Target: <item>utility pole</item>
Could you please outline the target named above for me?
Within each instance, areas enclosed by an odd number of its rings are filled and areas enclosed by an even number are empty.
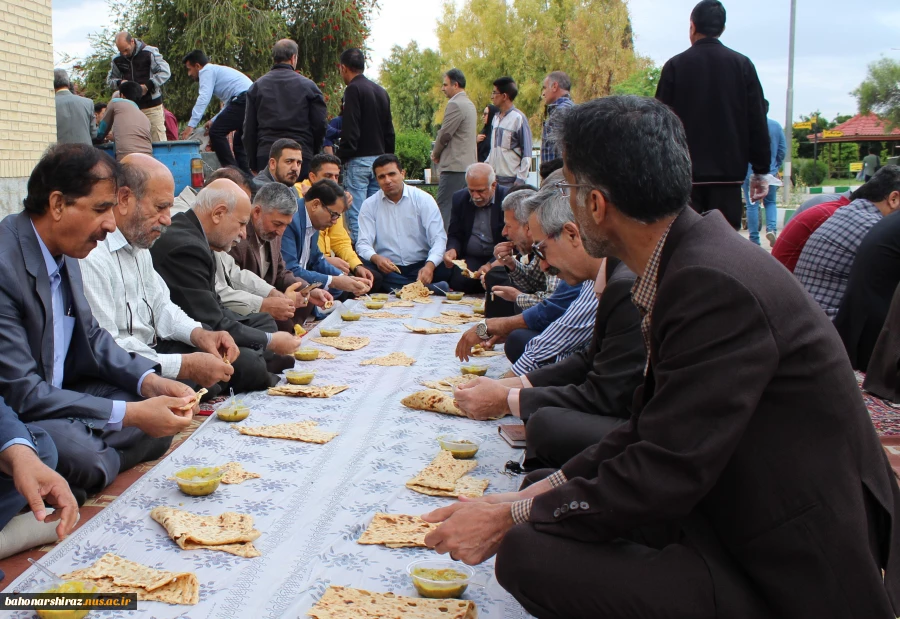
[[[784,126],[787,148],[784,164],[784,181],[783,204],[787,209],[792,189],[791,175],[792,169],[793,120],[793,86],[796,12],[796,0],[791,0],[790,17],[789,50],[788,82],[787,86],[786,119]]]

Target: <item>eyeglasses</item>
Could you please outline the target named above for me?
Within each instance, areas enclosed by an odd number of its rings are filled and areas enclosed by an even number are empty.
[[[546,254],[545,255],[544,250],[546,243],[546,238],[544,241],[536,242],[532,243],[532,250],[535,255],[538,259],[543,261],[547,261]]]
[[[146,294],[139,265],[136,257],[132,256],[134,260],[142,293],[142,301],[149,313],[150,323],[153,330],[153,335],[152,340],[149,345],[151,348],[155,348],[158,342],[157,335],[157,330],[155,322],[155,317],[151,306],[146,298]],[[133,327],[133,314],[134,314],[126,295],[125,303],[127,326],[127,331],[129,336],[133,336],[134,332]],[[123,290],[127,290],[119,253],[115,252],[123,284]]]
[[[568,183],[564,181],[557,181],[553,186],[559,190],[560,194],[564,197],[570,197],[570,188],[590,187],[590,185],[586,184]]]
[[[336,221],[340,218],[342,214],[337,212],[333,211],[323,204],[323,208],[328,212],[332,221]]]

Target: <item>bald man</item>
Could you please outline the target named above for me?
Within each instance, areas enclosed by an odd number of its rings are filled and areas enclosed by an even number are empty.
[[[239,359],[254,358],[254,362],[236,368],[232,382],[236,391],[262,389],[276,384],[280,378],[274,375],[294,365],[292,354],[300,345],[300,338],[285,332],[278,332],[275,321],[269,314],[257,313],[241,316],[223,306],[215,288],[216,261],[211,251],[228,252],[246,235],[246,227],[251,215],[251,204],[248,195],[230,179],[216,179],[198,193],[193,208],[172,217],[170,229],[150,250],[155,268],[170,289],[171,298],[192,319],[213,329],[228,332],[242,351]]]
[[[132,37],[126,30],[117,34],[115,41],[119,54],[112,59],[110,70],[107,77],[107,83],[111,90],[118,91],[122,81],[135,81],[141,86],[142,94],[136,104],[151,122],[151,139],[155,142],[166,142],[165,123],[161,88],[171,76],[170,66],[163,58],[158,49]]]
[[[465,174],[466,188],[454,193],[446,252],[444,256],[444,268],[452,270],[449,281],[453,290],[476,294],[484,292],[480,276],[490,270],[495,245],[503,241],[502,231],[505,225],[501,204],[508,190],[498,186],[493,168],[485,163],[475,163],[468,167]],[[453,260],[464,260],[469,270],[475,272],[476,278],[465,277],[459,267],[452,264]]]

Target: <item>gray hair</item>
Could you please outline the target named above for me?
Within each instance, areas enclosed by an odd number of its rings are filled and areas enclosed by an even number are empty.
[[[256,193],[253,203],[254,206],[259,205],[263,210],[268,212],[275,211],[283,215],[292,215],[297,212],[298,206],[296,190],[276,182],[266,184]]]
[[[531,211],[526,211],[523,204],[536,193],[536,190],[529,188],[523,188],[509,193],[504,199],[501,205],[502,211],[513,211],[514,218],[521,224],[526,224]]]
[[[210,211],[220,204],[225,204],[228,214],[233,212],[237,203],[237,196],[234,192],[227,189],[221,189],[217,187],[207,186],[200,190],[196,197],[193,209],[198,212],[203,212]]]
[[[488,186],[492,185],[496,180],[496,174],[492,167],[488,164],[484,163],[474,163],[469,165],[466,169],[465,174],[465,178],[467,179],[474,174],[483,167],[485,167],[490,170],[488,177]]]
[[[70,85],[70,80],[66,70],[62,69],[54,69],[53,76],[54,85],[54,89],[57,90],[63,88],[68,88]]]
[[[121,162],[122,173],[120,187],[128,187],[134,195],[137,200],[141,200],[145,194],[147,183],[150,179],[150,175],[148,171],[139,165],[132,162]]]
[[[568,198],[564,197],[555,186],[555,181],[547,183],[525,202],[524,206],[536,215],[543,231],[548,237],[556,238],[560,235],[566,223],[576,222]],[[548,180],[554,176],[551,175]]]
[[[571,80],[565,72],[561,71],[553,71],[547,75],[548,84],[557,83],[558,87],[562,90],[568,91],[571,90]]]

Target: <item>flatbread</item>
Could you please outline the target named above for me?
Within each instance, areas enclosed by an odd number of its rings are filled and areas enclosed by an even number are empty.
[[[358,350],[368,345],[370,341],[368,337],[359,337],[351,336],[349,337],[318,337],[312,338],[312,341],[321,344],[335,348],[339,350],[348,351]]]
[[[253,527],[253,519],[250,515],[233,512],[226,512],[218,516],[202,516],[165,506],[159,506],[150,511],[150,516],[167,530],[168,534],[184,550],[199,549],[219,550],[247,558],[261,556],[260,552],[251,543],[262,534]]]
[[[337,436],[338,432],[328,432],[316,429],[318,424],[314,421],[303,421],[290,423],[251,427],[237,426],[237,430],[242,434],[257,437],[286,439],[318,444],[323,444],[327,443]]]
[[[459,409],[453,396],[437,390],[431,389],[416,392],[402,399],[401,404],[410,408],[427,411],[436,412],[458,416],[465,417],[465,414]]]
[[[446,298],[443,302],[445,304],[457,305],[472,306],[478,305],[484,301],[480,298],[464,298],[458,301],[454,301]]]
[[[219,467],[224,472],[221,482],[227,484],[239,484],[250,479],[261,478],[261,474],[245,471],[240,463],[231,461]]]
[[[470,312],[464,312],[456,310],[442,310],[440,315],[460,318],[464,318],[469,319],[474,318],[474,314]]]
[[[421,319],[435,324],[457,326],[479,321],[482,319],[472,316],[468,318],[460,316],[436,316],[438,317],[423,318]]]
[[[413,302],[409,301],[399,300],[401,301],[392,301],[386,302],[384,307],[385,309],[398,308],[411,308],[416,306]]]
[[[459,333],[461,330],[451,327],[415,327],[405,324],[403,326],[413,333],[422,334],[436,334]]]
[[[323,309],[327,310],[332,308],[334,306],[334,302],[331,300],[326,300],[323,305]]]
[[[413,316],[409,314],[398,314],[390,312],[381,311],[372,312],[364,313],[363,316],[367,318],[384,319],[401,319],[410,318]]]
[[[411,301],[419,303],[431,303],[430,297],[433,293],[425,286],[421,282],[417,281],[402,287],[397,295],[398,298],[405,301]]]
[[[367,360],[361,362],[360,365],[366,366],[370,365],[381,366],[398,366],[411,367],[416,361],[415,359],[401,352],[395,352],[388,355]]]
[[[458,386],[466,383],[478,377],[476,375],[468,374],[463,375],[457,375],[435,381],[420,381],[422,385],[428,388],[452,393],[453,389]]]
[[[199,601],[199,583],[195,574],[188,572],[172,572],[151,568],[125,559],[111,553],[106,553],[90,567],[78,570],[62,575],[63,579],[90,581],[101,593],[135,593],[140,601],[159,601],[173,604],[196,605]]]
[[[473,279],[478,279],[477,274],[469,269],[465,260],[452,260],[452,264],[460,268],[462,275],[465,277]]]
[[[425,547],[424,539],[426,535],[438,527],[438,524],[428,523],[417,516],[390,514],[377,512],[368,528],[357,541],[358,544],[369,545],[375,545],[382,544],[390,548],[413,547]]]
[[[455,458],[450,451],[441,450],[429,465],[413,478],[407,482],[407,486],[422,486],[434,489],[448,491],[454,491],[458,480],[477,466],[477,460],[471,459],[464,460]]]
[[[456,481],[455,488],[451,491],[441,490],[407,482],[406,486],[410,489],[425,495],[434,496],[441,496],[455,498],[461,495],[475,498],[483,496],[485,490],[489,483],[488,479],[479,479],[468,476],[464,476]]]
[[[477,344],[471,348],[470,355],[472,357],[483,357],[481,358],[499,356],[505,354],[501,351],[491,350],[485,350],[481,344]]]
[[[420,619],[477,619],[477,606],[473,601],[453,599],[430,599],[399,596],[392,593],[375,593],[364,590],[330,585],[322,597],[306,614],[314,619],[383,619],[387,618]]]
[[[192,410],[195,406],[199,404],[201,399],[209,390],[202,388],[196,392],[193,399],[191,403],[177,409],[183,411],[188,411]]]
[[[278,385],[268,389],[267,395],[298,397],[323,398],[329,398],[349,388],[347,385],[324,385],[320,386],[304,385]]]

